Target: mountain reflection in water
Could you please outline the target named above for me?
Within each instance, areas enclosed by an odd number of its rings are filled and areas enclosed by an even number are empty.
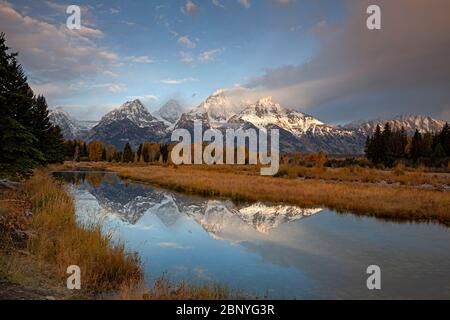
[[[241,289],[249,294],[268,295],[273,298],[434,298],[450,298],[450,284],[448,272],[450,268],[450,231],[441,225],[386,222],[378,219],[347,214],[343,215],[318,208],[308,209],[287,205],[271,205],[263,203],[238,204],[225,200],[209,199],[176,193],[141,184],[124,182],[113,173],[73,171],[54,174],[70,183],[68,187],[75,199],[77,217],[80,223],[101,223],[104,232],[112,232],[114,240],[124,241],[127,250],[139,253],[149,283],[166,272],[171,280],[196,283],[211,282],[224,284],[233,289]],[[366,267],[372,264],[380,265],[382,272],[382,291],[369,291],[366,286]]]

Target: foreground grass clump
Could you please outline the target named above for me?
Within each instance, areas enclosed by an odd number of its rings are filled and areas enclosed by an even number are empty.
[[[155,281],[153,287],[149,288],[142,283],[124,284],[119,290],[115,298],[121,300],[210,300],[245,299],[245,297],[242,293],[229,290],[227,287],[217,284],[202,284],[198,285],[192,284],[188,284],[184,282],[176,283],[172,283],[166,276],[162,276]]]
[[[268,177],[253,175],[245,175],[228,171],[205,170],[201,167],[189,166],[133,166],[109,165],[107,168],[118,173],[123,178],[149,183],[181,192],[193,193],[208,196],[226,197],[239,201],[263,201],[287,203],[307,207],[325,207],[342,212],[348,212],[399,220],[436,221],[446,224],[450,224],[450,192],[442,192],[411,187],[387,186],[372,184],[357,184],[348,182],[336,183],[314,179],[299,179]]]
[[[109,236],[102,235],[100,227],[96,226],[84,227],[77,224],[73,199],[64,191],[63,187],[50,177],[43,171],[37,171],[33,177],[24,183],[23,188],[31,203],[33,214],[30,223],[30,231],[32,235],[29,240],[29,251],[39,261],[43,261],[53,268],[58,277],[65,280],[67,267],[71,265],[78,265],[81,270],[82,289],[86,292],[99,292],[118,289],[123,283],[140,279],[142,275],[138,258],[125,252],[123,245],[113,245]]]

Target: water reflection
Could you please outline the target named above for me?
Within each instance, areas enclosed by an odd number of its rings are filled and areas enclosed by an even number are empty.
[[[77,217],[81,223],[101,222],[106,233],[113,230],[115,238],[123,240],[128,250],[137,251],[142,259],[149,283],[166,271],[172,279],[195,282],[214,281],[261,295],[266,293],[275,298],[450,298],[450,281],[447,272],[450,268],[450,232],[444,227],[431,224],[399,224],[350,215],[341,215],[322,209],[303,209],[295,206],[271,205],[260,203],[235,205],[231,201],[208,199],[179,194],[143,185],[121,181],[115,174],[101,172],[67,172],[56,174],[70,183],[76,201]],[[366,267],[371,264],[381,265],[383,275],[382,290],[377,292],[366,290]]]

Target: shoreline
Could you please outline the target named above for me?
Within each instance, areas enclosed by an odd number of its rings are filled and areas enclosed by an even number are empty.
[[[433,190],[407,185],[398,186],[329,181],[316,179],[292,179],[285,177],[263,177],[247,172],[246,174],[224,170],[220,171],[213,168],[195,168],[191,166],[135,165],[122,165],[107,163],[92,163],[90,168],[102,169],[116,173],[119,177],[141,183],[149,184],[178,192],[210,197],[226,198],[237,201],[247,201],[254,202],[263,201],[296,205],[303,207],[324,207],[342,213],[350,213],[358,215],[372,216],[397,221],[436,222],[450,226],[450,192]],[[79,167],[77,163],[67,163],[57,169],[66,169]]]

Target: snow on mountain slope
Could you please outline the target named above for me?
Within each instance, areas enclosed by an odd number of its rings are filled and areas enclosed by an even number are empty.
[[[154,113],[154,116],[170,125],[174,125],[180,118],[182,114],[186,111],[185,108],[182,107],[178,101],[171,99],[161,106],[159,110]]]
[[[135,148],[141,143],[145,141],[158,142],[167,134],[168,126],[163,122],[152,116],[150,113],[139,100],[136,100],[127,102],[120,107],[106,114],[96,126],[90,130],[88,137],[88,141],[98,140],[106,144],[112,144],[121,149],[128,142]]]
[[[99,124],[100,125],[107,125],[112,122],[127,119],[129,120],[141,128],[147,127],[155,121],[157,121],[143,105],[140,100],[136,99],[136,100],[126,102],[121,106],[119,108],[115,109],[103,116]]]
[[[233,116],[237,114],[243,110],[248,104],[248,102],[241,101],[237,102],[227,96],[227,91],[223,89],[219,89],[211,95],[195,109],[191,113],[207,113],[212,123],[216,122],[223,123],[229,120]]]
[[[313,117],[296,111],[285,109],[279,104],[273,101],[272,97],[265,97],[247,107],[241,112],[230,119],[229,122],[249,122],[261,129],[265,129],[269,125],[274,125],[286,130],[298,136],[317,126],[323,125],[323,123]]]
[[[376,126],[379,125],[383,128],[383,127],[388,121],[392,128],[397,129],[404,127],[409,135],[413,135],[416,129],[422,132],[434,132],[442,130],[442,129],[445,124],[444,120],[435,119],[431,117],[427,116],[419,115],[399,115],[394,118],[390,119],[376,119],[367,121],[361,121],[353,122],[343,127],[348,129],[355,130],[365,135],[371,135],[376,130]]]
[[[58,125],[60,128],[64,138],[70,140],[78,138],[84,138],[89,130],[94,126],[95,126],[97,122],[91,121],[81,121],[77,120],[70,115],[61,107],[57,107],[57,108],[49,110],[49,119],[54,125]]]

